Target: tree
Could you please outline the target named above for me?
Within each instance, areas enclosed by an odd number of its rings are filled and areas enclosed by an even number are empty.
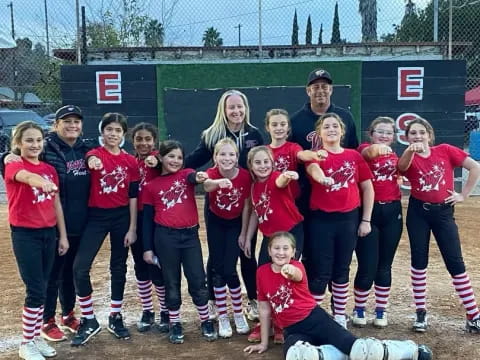
[[[338,11],[338,2],[336,2],[335,6],[333,23],[332,28],[331,44],[338,44],[342,43],[340,32],[339,16]]]
[[[377,41],[377,0],[359,0],[359,11],[361,15],[362,19],[362,42],[370,42]]]
[[[117,47],[121,46],[120,35],[118,31],[115,27],[111,12],[106,12],[103,17],[102,21],[96,22],[88,22],[86,27],[87,43],[88,46],[94,48],[102,48]]]
[[[307,45],[311,45],[312,43],[312,26],[310,14],[308,17],[306,29],[306,37],[305,44]]]
[[[298,37],[298,33],[299,29],[297,19],[297,13],[295,8],[295,10],[293,22],[293,27],[292,32],[291,43],[294,47],[295,46],[299,44]]]
[[[318,39],[318,45],[324,44],[323,43],[323,22],[320,27]]]
[[[150,20],[144,30],[145,44],[146,46],[155,47],[159,47],[163,46],[164,36],[164,31],[163,24],[155,20]]]
[[[223,44],[223,40],[220,36],[220,32],[219,32],[213,27],[209,27],[204,33],[202,39],[203,42],[205,47],[215,47],[222,46]]]

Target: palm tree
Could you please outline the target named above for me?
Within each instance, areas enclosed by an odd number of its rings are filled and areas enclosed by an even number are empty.
[[[359,11],[361,15],[362,19],[362,42],[370,42],[377,41],[377,0],[359,0]]]
[[[147,24],[144,30],[145,44],[146,46],[155,47],[159,47],[163,46],[164,38],[165,34],[163,24],[156,20],[152,19]]]
[[[223,40],[220,36],[220,32],[219,32],[213,27],[209,27],[204,33],[202,39],[203,42],[205,47],[215,47],[222,46],[223,44]]]

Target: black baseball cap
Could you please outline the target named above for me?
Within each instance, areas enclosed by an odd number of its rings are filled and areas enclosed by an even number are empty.
[[[83,117],[81,109],[77,106],[71,105],[67,105],[60,108],[56,111],[55,118],[57,120],[62,119],[68,116],[74,115],[83,120]]]
[[[332,78],[328,71],[327,71],[323,69],[314,69],[309,75],[307,81],[307,87],[317,80],[322,79],[326,80],[329,84],[332,84],[333,82]]]

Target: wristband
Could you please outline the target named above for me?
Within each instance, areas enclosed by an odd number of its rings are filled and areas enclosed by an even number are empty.
[[[363,219],[360,221],[370,223],[370,220]]]

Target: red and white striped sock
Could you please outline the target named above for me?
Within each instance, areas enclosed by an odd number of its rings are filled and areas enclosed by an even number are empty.
[[[475,297],[468,274],[466,272],[461,274],[453,276],[452,281],[457,294],[461,300],[466,311],[468,320],[471,320],[478,317],[480,314],[480,312],[476,303]]]
[[[217,308],[217,312],[219,317],[223,317],[227,316],[227,305],[226,301],[227,297],[227,286],[222,286],[224,287],[214,287],[215,303],[215,304]]]
[[[170,323],[179,323],[181,320],[180,314],[180,310],[168,310],[169,314],[169,319]]]
[[[416,269],[411,266],[411,279],[414,299],[416,310],[426,310],[426,297],[427,275],[427,269]]]
[[[137,292],[141,302],[143,311],[153,311],[152,294],[152,284],[151,280],[142,281],[137,279],[136,281],[137,285]]]
[[[41,329],[43,324],[43,320],[44,306],[42,305],[39,309],[38,313],[37,314],[37,321],[36,323],[34,337],[39,337],[40,335]]]
[[[233,289],[229,289],[231,300],[233,310],[235,314],[242,314],[243,311],[242,306],[242,300],[241,287],[238,287]]]
[[[26,343],[32,341],[34,338],[37,321],[38,317],[38,313],[40,310],[40,308],[23,307],[22,319],[23,339],[22,343]]]
[[[376,306],[376,310],[385,310],[388,304],[388,301],[390,293],[390,287],[383,287],[376,285],[375,286],[375,292]]]
[[[81,314],[81,316],[87,319],[93,319],[94,317],[93,304],[93,300],[90,294],[89,296],[82,297],[78,296],[77,299],[80,306]]]
[[[200,321],[201,322],[205,322],[203,321],[209,320],[208,305],[209,304],[206,304],[202,306],[196,306],[198,313]]]
[[[157,295],[160,307],[160,312],[168,312],[165,301],[165,286],[155,286],[155,291]]]
[[[325,296],[325,293],[321,294],[312,294],[318,306],[320,306],[324,300]]]
[[[370,290],[363,290],[358,288],[354,288],[354,294],[355,308],[358,309],[365,309],[367,300],[369,296]]]
[[[111,308],[110,315],[114,315],[121,312],[122,308],[122,306],[123,300],[113,300],[112,298],[111,303]]]
[[[334,305],[334,309],[335,315],[345,315],[346,313],[346,306],[348,298],[348,291],[349,283],[338,284],[334,282],[332,282],[332,293]]]

